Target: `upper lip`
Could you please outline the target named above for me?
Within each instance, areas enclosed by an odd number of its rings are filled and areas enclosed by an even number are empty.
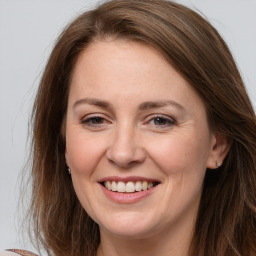
[[[100,183],[107,181],[116,181],[116,182],[120,181],[125,182],[132,181],[136,182],[137,181],[142,181],[155,182],[160,183],[160,181],[156,179],[152,178],[150,178],[139,176],[129,176],[125,177],[115,176],[109,176],[105,177],[97,181]]]

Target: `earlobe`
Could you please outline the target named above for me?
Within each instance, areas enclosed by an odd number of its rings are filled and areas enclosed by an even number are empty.
[[[207,162],[207,168],[211,169],[215,169],[219,168],[222,164],[229,151],[231,144],[230,140],[226,136],[219,133],[217,133],[212,135],[212,140],[211,147],[209,155]]]

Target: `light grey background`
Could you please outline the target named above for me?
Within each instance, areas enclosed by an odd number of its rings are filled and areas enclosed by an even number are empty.
[[[91,0],[0,0],[0,166],[1,170],[0,181],[0,248],[24,248],[31,249],[30,245],[26,240],[26,235],[19,232],[19,227],[22,217],[18,215],[19,181],[19,174],[24,165],[28,155],[27,133],[29,116],[34,96],[43,68],[58,34],[68,21],[89,7],[94,6],[97,1]],[[231,49],[241,72],[254,106],[256,105],[256,0],[178,0],[177,2],[196,8],[206,15],[211,22],[218,30],[227,42]]]

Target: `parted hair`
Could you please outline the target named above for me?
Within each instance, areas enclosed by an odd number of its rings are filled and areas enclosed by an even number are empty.
[[[212,130],[226,136],[230,143],[230,150],[222,166],[216,170],[206,170],[201,200],[188,256],[248,256],[256,255],[256,117],[235,62],[226,44],[213,26],[204,18],[196,12],[175,2],[162,0],[112,0],[101,4],[94,9],[84,12],[66,27],[57,40],[44,70],[35,100],[32,116],[32,126],[31,171],[32,187],[29,214],[37,243],[42,245],[48,255],[65,256],[95,256],[100,242],[99,228],[82,207],[75,193],[65,160],[65,120],[70,82],[74,65],[80,53],[91,43],[98,40],[110,40],[121,39],[141,42],[157,49],[176,70],[188,81],[205,103],[209,123]]]

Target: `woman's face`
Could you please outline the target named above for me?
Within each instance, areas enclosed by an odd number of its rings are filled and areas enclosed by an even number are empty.
[[[101,232],[126,237],[146,237],[171,232],[178,227],[188,228],[193,225],[197,211],[202,189],[202,185],[205,173],[207,167],[215,166],[217,160],[214,151],[216,139],[208,127],[206,112],[203,102],[191,86],[156,50],[140,43],[124,41],[101,41],[90,44],[80,55],[74,69],[68,102],[66,126],[66,161],[71,170],[73,184],[78,197],[86,212],[99,224]]]

